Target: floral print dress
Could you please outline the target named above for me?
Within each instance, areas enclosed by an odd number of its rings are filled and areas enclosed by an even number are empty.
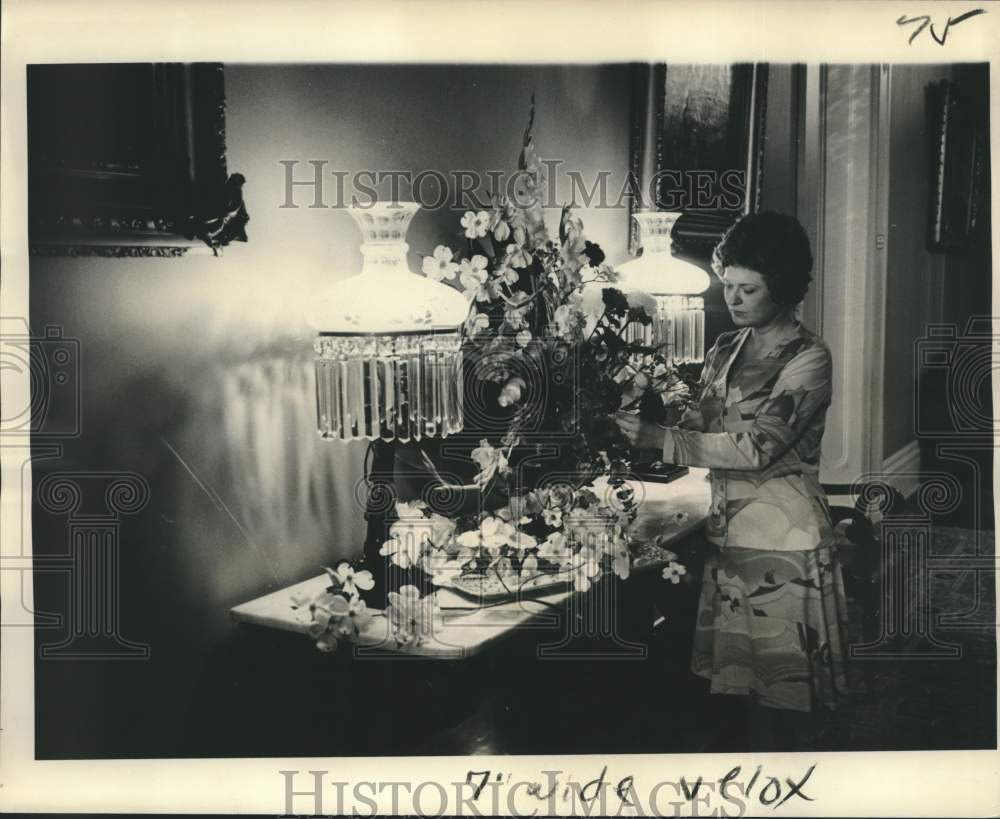
[[[846,645],[846,603],[840,569],[833,556],[835,539],[826,498],[819,481],[819,459],[826,412],[831,400],[832,366],[829,350],[819,337],[798,324],[794,335],[761,360],[742,364],[739,356],[749,336],[749,328],[723,334],[705,358],[701,400],[665,436],[663,462],[710,468],[711,504],[705,532],[711,549],[706,561],[696,626],[692,665],[693,672],[710,680],[712,693],[749,694],[764,706],[806,711],[820,704],[830,707],[847,688],[844,665]]]

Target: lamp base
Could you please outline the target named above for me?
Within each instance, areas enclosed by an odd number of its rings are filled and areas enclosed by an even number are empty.
[[[397,495],[395,473],[397,462],[398,442],[377,439],[372,442],[372,454],[371,467],[368,474],[369,490],[365,515],[367,528],[364,550],[363,568],[371,572],[374,583],[373,588],[362,593],[361,597],[369,607],[384,610],[388,604],[388,593],[407,585],[416,586],[424,596],[435,589],[430,576],[417,567],[403,569],[392,563],[390,558],[380,554],[380,549],[388,537],[391,524],[397,520],[395,505]]]

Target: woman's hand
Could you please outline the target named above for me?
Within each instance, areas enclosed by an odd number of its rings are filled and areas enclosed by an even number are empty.
[[[664,445],[665,429],[657,423],[645,420],[635,413],[619,412],[615,416],[615,421],[628,441],[634,448],[643,449],[662,450]]]

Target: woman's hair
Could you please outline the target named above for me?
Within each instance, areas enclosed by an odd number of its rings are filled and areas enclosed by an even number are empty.
[[[781,305],[795,305],[803,299],[808,289],[813,260],[808,237],[800,224],[794,217],[769,210],[745,215],[727,231],[713,252],[712,268],[721,279],[726,267],[733,266],[744,267],[757,272],[764,278],[772,300]]]

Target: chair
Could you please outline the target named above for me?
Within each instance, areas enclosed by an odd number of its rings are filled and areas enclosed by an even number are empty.
[[[846,594],[860,604],[863,614],[862,631],[864,643],[874,643],[879,639],[882,598],[882,576],[885,569],[881,564],[881,541],[871,516],[881,519],[894,512],[901,512],[906,501],[899,491],[885,483],[874,482],[857,486],[858,500],[853,507],[830,505],[831,517],[835,528],[847,522],[842,531],[844,538],[837,546],[837,555],[842,569]]]

